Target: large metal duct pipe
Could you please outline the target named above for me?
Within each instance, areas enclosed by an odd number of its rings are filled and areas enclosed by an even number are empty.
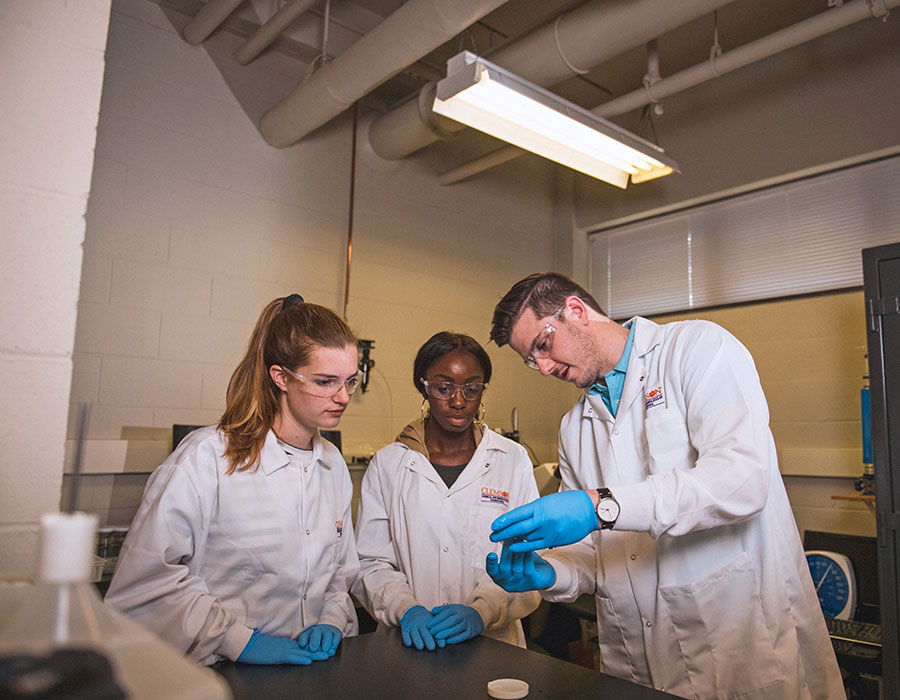
[[[843,5],[826,10],[820,14],[720,55],[673,75],[604,103],[590,111],[603,118],[615,117],[725,74],[873,16],[885,19],[889,10],[900,5],[900,0],[853,0]],[[445,185],[452,184],[523,155],[524,151],[514,146],[505,146],[444,173],[439,176],[439,183]]]
[[[410,0],[335,59],[313,74],[308,80],[262,117],[259,129],[267,142],[278,147],[290,146],[318,127],[332,119],[360,98],[432,50],[449,40],[489,12],[503,4],[504,0]]]
[[[728,4],[729,0],[592,0],[490,55],[491,61],[540,86],[546,87],[588,70],[636,46],[641,45],[667,31]],[[412,100],[373,121],[369,133],[370,144],[375,153],[386,159],[401,158],[465,127],[449,120],[436,121],[432,114],[422,115],[418,102]]]
[[[270,45],[298,18],[313,6],[319,0],[293,0],[282,7],[254,33],[250,36],[244,44],[235,51],[234,56],[239,63],[246,65],[256,58]]]
[[[233,13],[243,0],[210,0],[199,10],[198,14],[185,25],[183,32],[184,39],[194,45],[199,45]]]

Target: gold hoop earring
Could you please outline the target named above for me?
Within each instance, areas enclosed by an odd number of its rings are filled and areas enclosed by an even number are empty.
[[[430,405],[427,399],[423,398],[421,409],[420,408],[421,417],[423,420],[427,419],[430,415]]]
[[[478,424],[482,424],[486,411],[485,405],[482,400],[479,407],[479,413],[478,417],[473,420],[473,423]]]

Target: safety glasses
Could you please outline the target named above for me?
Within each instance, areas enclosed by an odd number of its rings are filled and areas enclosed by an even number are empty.
[[[469,383],[462,385],[449,382],[430,382],[420,378],[420,379],[430,397],[443,401],[451,400],[457,392],[461,392],[465,401],[473,401],[479,399],[487,387],[486,383]]]
[[[281,369],[299,381],[303,384],[305,393],[321,398],[331,398],[340,392],[341,388],[345,389],[348,395],[352,395],[356,390],[359,385],[361,373],[359,372],[343,380],[337,377],[325,375],[312,377],[310,378],[292,371],[282,366]]]

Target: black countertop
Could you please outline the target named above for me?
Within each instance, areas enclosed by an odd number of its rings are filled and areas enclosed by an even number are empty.
[[[429,652],[404,647],[398,629],[384,629],[343,640],[334,658],[307,666],[256,666],[222,661],[213,667],[229,684],[236,700],[284,700],[297,698],[321,700],[345,700],[349,698],[455,700],[488,698],[487,682],[500,678],[517,678],[530,683],[529,699],[610,698],[616,700],[645,700],[669,698],[673,696],[548,656],[516,647],[481,636],[469,641]]]

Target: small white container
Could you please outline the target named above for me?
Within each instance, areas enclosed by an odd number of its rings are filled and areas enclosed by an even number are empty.
[[[488,694],[492,697],[502,700],[517,700],[521,698],[525,698],[529,692],[529,686],[527,682],[517,679],[505,678],[490,681],[487,685]]]

